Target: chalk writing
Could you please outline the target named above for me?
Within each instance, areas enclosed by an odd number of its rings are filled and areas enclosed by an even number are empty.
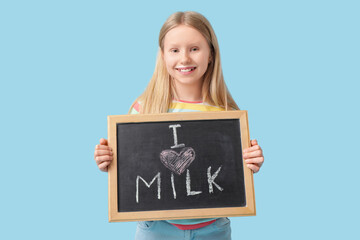
[[[176,199],[176,193],[174,181],[174,175],[175,174],[171,173],[171,181],[173,192],[174,199]]]
[[[190,173],[188,169],[187,168],[186,182],[187,196],[197,195],[202,193],[202,191],[191,191],[191,184]]]
[[[136,179],[136,202],[139,203],[139,179],[141,179],[149,189],[150,187],[157,178],[157,185],[158,199],[161,199],[161,190],[160,186],[161,184],[160,171],[152,180],[149,185],[142,177],[138,175]]]
[[[139,203],[139,180],[141,180],[149,189],[151,186],[155,181],[157,178],[157,198],[161,200],[161,179],[160,172],[158,172],[155,176],[150,183],[149,183],[140,176],[138,175],[136,179],[136,202]],[[211,175],[211,166],[209,166],[207,170],[208,183],[209,187],[209,192],[210,194],[214,194],[213,188],[213,184],[219,191],[225,190],[216,183],[215,182],[215,178],[217,177],[221,170],[222,166],[219,167],[215,173]],[[197,195],[202,193],[202,191],[195,191],[191,190],[191,178],[189,169],[187,169],[186,178],[186,190],[187,196],[192,196]],[[173,198],[176,199],[177,197],[175,186],[174,175],[175,174],[171,173],[171,179],[170,177],[173,193]]]
[[[210,166],[207,171],[208,180],[209,188],[209,193],[213,193],[213,185],[214,185],[219,189],[217,190],[223,191],[223,188],[222,188],[217,184],[214,182],[215,179],[218,175],[220,171],[222,166],[220,166],[216,172],[212,175],[211,174],[211,166]]]
[[[181,127],[181,125],[179,124],[175,124],[177,125],[170,125],[169,128],[173,128],[174,145],[175,146],[171,146],[171,148],[178,148],[185,147],[185,144],[184,143],[180,144],[178,144],[177,133],[176,128]]]
[[[178,175],[181,175],[189,166],[194,160],[195,158],[195,152],[193,148],[189,147],[186,147],[182,149],[180,153],[178,153],[173,150],[163,150],[160,154],[160,159],[161,161],[164,165],[166,167],[170,170]]]

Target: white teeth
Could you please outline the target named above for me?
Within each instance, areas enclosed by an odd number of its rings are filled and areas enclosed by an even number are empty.
[[[180,69],[181,72],[189,72],[193,70],[194,70],[194,68],[190,68],[188,69]]]

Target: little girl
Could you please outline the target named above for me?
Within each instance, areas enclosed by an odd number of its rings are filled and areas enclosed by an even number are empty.
[[[169,17],[161,28],[159,36],[159,51],[153,76],[145,91],[134,103],[131,107],[129,113],[136,114],[200,111],[225,111],[238,110],[239,108],[231,96],[225,84],[222,72],[218,42],[214,32],[208,20],[200,14],[195,12],[176,12]],[[197,219],[138,222],[135,240],[139,240],[206,239],[226,240],[231,238],[230,222],[228,218],[208,219]],[[252,140],[250,148],[244,150],[243,156],[248,168],[257,173],[264,161],[262,150],[256,140]],[[100,170],[106,171],[112,159],[112,149],[108,146],[107,139],[100,139],[100,144],[95,147],[95,160]]]

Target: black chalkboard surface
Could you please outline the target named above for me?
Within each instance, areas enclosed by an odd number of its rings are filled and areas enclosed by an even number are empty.
[[[151,115],[133,115],[109,116],[109,142],[114,151],[114,160],[109,169],[109,221],[123,221],[169,219],[192,218],[224,216],[255,215],[255,208],[252,178],[252,172],[243,166],[242,149],[249,146],[249,137],[246,111],[232,111],[228,112],[178,113]]]

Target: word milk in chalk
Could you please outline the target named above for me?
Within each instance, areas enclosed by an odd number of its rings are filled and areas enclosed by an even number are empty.
[[[161,200],[161,174],[159,171],[151,181],[150,183],[149,183],[140,176],[138,175],[136,179],[136,202],[139,203],[139,185],[140,179],[149,189],[151,186],[155,181],[157,178],[157,198]],[[223,191],[224,189],[216,183],[215,184],[215,179],[218,175],[222,167],[222,166],[219,167],[214,174],[211,174],[211,166],[209,166],[207,170],[207,179],[209,187],[208,186],[210,194],[215,193],[214,192],[213,184],[219,191]],[[190,172],[187,168],[186,179],[186,184],[187,196],[192,196],[197,195],[202,193],[202,191],[192,191],[191,188],[191,179]],[[172,172],[171,177],[171,182],[173,193],[173,198],[176,199],[176,191],[174,181],[174,176]]]

